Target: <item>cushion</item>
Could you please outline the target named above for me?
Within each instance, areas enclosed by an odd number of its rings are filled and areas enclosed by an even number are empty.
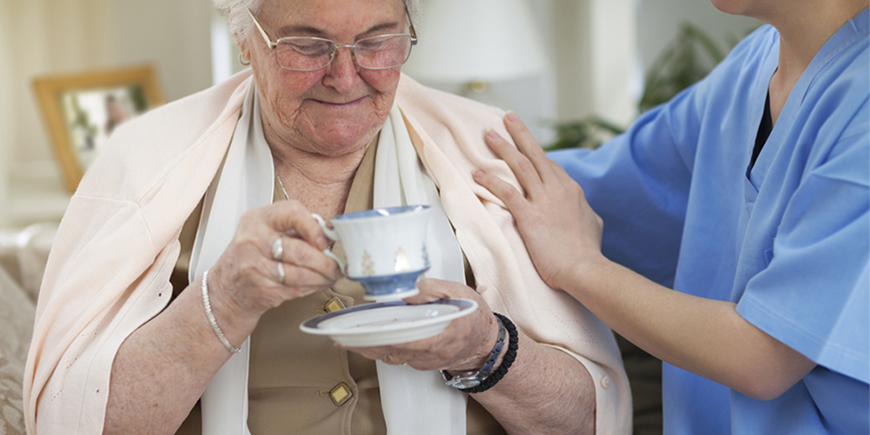
[[[14,232],[0,231],[0,267],[4,267],[8,275],[18,283],[34,303],[37,299],[48,256],[57,231],[57,224],[40,223],[29,226],[23,230]]]
[[[22,386],[24,367],[32,333],[35,313],[35,305],[27,294],[10,276],[4,269],[0,266],[0,435],[25,435],[22,393]]]

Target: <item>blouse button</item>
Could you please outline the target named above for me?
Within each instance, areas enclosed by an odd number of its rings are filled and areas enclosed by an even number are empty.
[[[352,396],[352,392],[347,384],[342,382],[337,385],[329,392],[329,396],[333,402],[337,406],[341,406],[347,402]]]

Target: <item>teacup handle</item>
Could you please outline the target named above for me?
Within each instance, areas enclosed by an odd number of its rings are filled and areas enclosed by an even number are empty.
[[[338,241],[338,234],[335,230],[328,228],[327,224],[324,218],[319,215],[315,213],[312,213],[312,216],[316,221],[323,231],[327,237],[333,241]],[[338,265],[342,273],[346,275],[346,264],[344,260],[340,258],[328,248],[323,251],[323,253],[333,259]]]

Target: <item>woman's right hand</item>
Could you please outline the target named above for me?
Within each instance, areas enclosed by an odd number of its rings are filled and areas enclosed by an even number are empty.
[[[256,322],[262,314],[288,300],[299,298],[330,287],[343,275],[335,261],[322,252],[328,247],[329,240],[309,212],[299,201],[283,201],[264,207],[244,212],[232,241],[208,274],[208,290],[216,316],[226,322],[239,321],[245,323]],[[280,262],[273,255],[273,244],[280,240],[283,255]],[[281,283],[279,268],[283,268],[284,278]]]

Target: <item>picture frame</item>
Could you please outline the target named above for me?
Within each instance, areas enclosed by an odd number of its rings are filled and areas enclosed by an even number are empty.
[[[70,192],[74,192],[85,172],[96,157],[117,125],[164,103],[154,67],[150,65],[143,65],[123,68],[36,77],[33,84],[66,187]]]

